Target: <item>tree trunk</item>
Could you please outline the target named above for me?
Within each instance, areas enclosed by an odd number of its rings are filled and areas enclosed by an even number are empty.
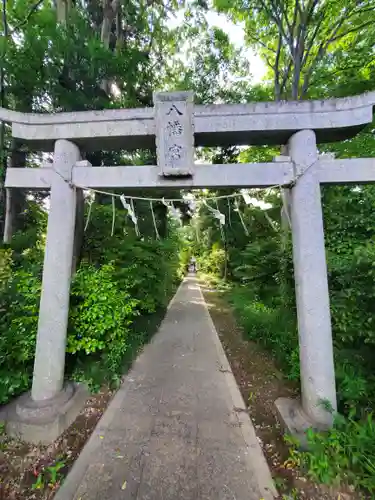
[[[162,204],[158,204],[155,208],[154,211],[157,215],[160,222],[159,230],[159,234],[162,239],[167,238],[168,234],[168,210],[166,206]]]
[[[282,237],[281,235],[282,243],[282,248],[285,249],[287,245],[290,229],[291,231],[290,224],[290,214],[291,194],[291,190],[285,187],[282,191],[282,198],[283,206],[281,214],[281,219]],[[284,156],[288,156],[288,147],[284,145],[281,148],[280,154]]]
[[[74,274],[79,266],[84,234],[84,198],[82,189],[77,189],[76,198],[76,217],[74,239],[72,270],[72,274]],[[56,13],[57,23],[67,26],[69,16],[74,4],[74,0],[57,0],[56,5]],[[64,61],[64,70],[69,67],[69,61]],[[68,68],[67,73],[70,79],[70,72]]]
[[[26,206],[26,201],[25,192],[20,189],[13,188],[6,190],[6,203],[3,242],[9,244],[15,232],[22,229],[24,225],[22,218],[22,216]],[[24,168],[26,165],[26,152],[19,149],[20,145],[16,138],[12,138],[11,145],[10,164],[8,165],[12,168]]]
[[[56,10],[57,22],[66,25],[68,18],[70,12],[73,6],[73,0],[57,0],[56,3]]]
[[[6,154],[4,146],[4,123],[1,123],[0,126],[0,230],[2,235],[4,230],[5,225],[5,221],[6,215],[5,216],[6,198],[6,194],[4,186],[4,183],[6,171],[6,162],[3,156]]]
[[[80,263],[81,257],[81,252],[83,244],[84,232],[84,197],[82,189],[78,189],[76,195],[76,204],[77,202],[76,211],[76,218],[74,240],[73,258],[72,271],[73,275],[75,273]]]
[[[117,37],[121,32],[121,21],[120,4],[119,0],[103,0],[103,17],[101,31],[101,40],[104,46],[109,50],[112,31],[112,27],[116,17],[116,29]],[[101,84],[101,88],[108,96],[110,93],[111,83],[109,79],[104,79]]]

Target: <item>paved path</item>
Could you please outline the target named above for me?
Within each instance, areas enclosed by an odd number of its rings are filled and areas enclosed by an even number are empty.
[[[197,281],[190,277],[185,280],[172,301],[159,331],[138,359],[108,408],[54,500],[131,500],[268,500],[274,498],[275,492],[270,473],[247,413],[235,410],[245,406],[230,369]]]

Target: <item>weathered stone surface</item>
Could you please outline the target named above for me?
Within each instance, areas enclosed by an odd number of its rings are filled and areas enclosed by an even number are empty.
[[[68,141],[62,140],[56,142],[54,158],[54,176],[52,181],[51,196],[43,271],[43,281],[39,314],[38,330],[32,391],[32,398],[36,401],[42,401],[53,398],[61,391],[64,379],[65,355],[70,292],[76,210],[76,191],[70,184],[73,166],[80,158],[80,151],[76,145]]]
[[[229,366],[196,280],[188,277],[177,293],[157,334],[139,357],[110,405],[54,500],[88,499],[112,500],[125,499],[153,500],[168,499],[175,500],[222,499],[254,500],[275,498],[276,494],[268,467],[257,440],[248,414],[234,412],[233,407],[245,407],[232,373],[227,370]],[[150,403],[153,411],[149,414]]]
[[[316,431],[326,431],[328,427],[327,425],[323,425],[313,421],[309,418],[303,410],[299,400],[281,397],[274,401],[280,418],[280,421],[284,428],[285,434],[290,435],[297,439],[299,443],[299,447],[302,449],[307,449],[308,445],[306,431],[309,429],[313,429]]]
[[[197,165],[194,169],[194,176],[190,178],[185,177],[177,178],[160,176],[160,167],[152,166],[87,167],[83,166],[75,167],[73,171],[72,180],[75,185],[90,188],[125,188],[129,189],[162,188],[189,188],[238,187],[266,187],[272,185],[281,185],[291,183],[294,177],[292,162],[266,163],[216,165]],[[35,189],[45,189],[51,186],[54,173],[52,168],[35,169],[27,168],[8,168],[5,186],[9,187]]]
[[[367,124],[372,122],[373,109],[375,102],[375,93],[372,92],[358,96],[318,101],[252,103],[248,104],[194,106],[195,145],[200,146],[222,146],[239,144],[285,144],[292,134],[302,129],[311,129],[316,132],[318,142],[328,142],[352,137]],[[0,108],[0,120],[12,123],[13,136],[24,140],[30,147],[50,152],[56,139],[69,139],[78,143],[86,150],[151,148],[155,146],[156,127],[153,108],[95,111],[48,114],[25,114]]]
[[[323,425],[332,423],[333,415],[325,409],[324,402],[329,402],[333,410],[336,410],[336,393],[328,286],[320,187],[316,169],[318,158],[314,132],[310,130],[303,130],[294,135],[289,142],[289,153],[295,165],[296,183],[291,192],[291,210],[293,249],[293,255],[298,323],[300,355],[302,406],[306,414],[312,421]]]
[[[58,397],[46,402],[35,402],[31,397],[30,393],[25,394],[4,408],[0,415],[0,419],[6,421],[6,430],[9,435],[19,438],[27,442],[49,444],[58,438],[69,426],[75,419],[83,407],[89,393],[85,386],[76,384],[70,384],[65,391],[61,391]]]
[[[191,175],[193,171],[194,155],[193,105],[193,92],[160,92],[154,94],[156,136],[157,162],[162,176],[184,176]]]
[[[375,158],[364,158],[342,159],[324,158],[322,156],[317,167],[318,171],[317,173],[320,183],[327,184],[348,184],[352,183],[357,184],[365,184],[375,182]]]
[[[7,430],[10,434],[19,436],[26,441],[49,443],[56,439],[73,421],[81,409],[88,395],[85,388],[70,383],[63,389],[64,377],[66,341],[69,309],[70,287],[73,259],[73,252],[78,190],[71,184],[73,168],[80,159],[80,151],[76,145],[66,140],[58,140],[56,144],[53,164],[39,169],[24,169],[25,178],[37,186],[51,187],[51,196],[43,271],[43,279],[39,315],[37,341],[34,368],[33,382],[31,394],[25,394],[3,410]],[[27,175],[33,171],[39,175]]]
[[[74,167],[72,182],[78,186],[90,188],[121,188],[125,186],[129,189],[161,188],[185,188],[262,187],[291,184],[294,179],[293,165],[291,161],[286,161],[288,157],[279,156],[275,158],[273,163],[205,165],[196,165],[193,178],[161,178],[159,166],[94,167],[84,166]],[[332,184],[353,183],[358,184],[375,182],[375,158],[341,159],[328,159],[321,157],[316,167],[318,179],[321,184]],[[5,187],[24,188],[39,190],[50,188],[54,174],[53,169],[47,167],[42,169],[20,168],[7,168]]]
[[[13,122],[13,135],[26,141],[33,147],[48,148],[56,140],[54,164],[38,169],[7,169],[6,186],[39,189],[51,188],[51,200],[44,268],[32,397],[39,404],[20,407],[21,416],[31,418],[43,408],[44,416],[53,415],[55,406],[62,406],[69,397],[61,391],[64,377],[65,350],[75,219],[77,187],[98,188],[141,188],[262,187],[277,185],[292,188],[284,191],[289,209],[285,213],[293,223],[293,242],[301,357],[302,400],[304,412],[317,424],[328,425],[333,418],[321,405],[322,401],[329,401],[335,410],[335,388],[323,230],[319,183],[362,182],[375,182],[375,159],[337,160],[316,153],[316,136],[326,141],[350,136],[371,120],[375,93],[350,98],[322,101],[228,105],[193,106],[191,93],[155,93],[155,109],[115,110],[47,115],[27,115],[0,109],[0,119]],[[160,337],[175,353],[175,363],[172,367],[159,350],[160,361],[158,371],[148,377],[154,383],[143,393],[144,411],[154,417],[159,412],[165,416],[181,418],[185,425],[190,416],[207,419],[213,408],[225,419],[230,418],[230,408],[225,409],[217,379],[204,371],[202,355],[208,336],[202,335],[202,351],[195,351],[189,339],[177,338],[171,346],[168,338]],[[272,163],[224,165],[193,165],[193,139],[197,145],[213,145],[285,142],[289,138],[288,144]],[[65,139],[70,138],[89,148],[122,147],[155,144],[155,134],[158,148],[158,166],[96,168],[81,160],[78,146]],[[177,324],[185,314],[184,304],[178,304],[168,314]],[[166,373],[173,377],[158,397],[154,397]],[[143,412],[136,397],[130,393],[135,411]],[[190,327],[201,333],[200,324],[191,319]],[[188,178],[167,178],[171,175],[194,174]],[[198,402],[197,413],[191,410],[193,398]],[[201,381],[200,392],[195,394],[196,381]],[[212,392],[218,395],[214,401],[209,400]],[[179,369],[184,373],[184,380],[179,380]]]

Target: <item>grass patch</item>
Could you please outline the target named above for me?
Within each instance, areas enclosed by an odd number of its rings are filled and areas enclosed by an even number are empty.
[[[375,423],[371,409],[375,385],[372,378],[367,375],[361,363],[362,357],[350,355],[350,363],[346,351],[335,348],[335,355],[339,408],[345,416],[338,414],[332,429],[324,433],[308,432],[309,451],[300,451],[298,445],[292,439],[288,440],[291,445],[291,460],[295,466],[302,467],[315,482],[327,484],[347,484],[371,496],[365,498],[374,498],[375,488]],[[271,353],[288,379],[299,381],[299,355],[297,326],[294,311],[286,310],[276,298],[270,298],[268,302],[261,301],[253,289],[242,287],[233,287],[226,295],[233,308],[236,317],[243,329],[247,338],[261,345]],[[367,397],[367,404],[363,403]]]
[[[333,428],[326,433],[316,433],[311,430],[307,431],[307,438],[309,451],[302,451],[298,449],[298,444],[289,439],[292,445],[291,454],[291,460],[300,467],[306,470],[308,474],[314,481],[327,484],[348,484],[371,495],[370,498],[374,498],[375,488],[375,421],[371,412],[366,418],[358,421],[350,415],[346,417],[337,414]]]
[[[289,380],[299,380],[299,362],[298,335],[295,317],[288,311],[277,305],[267,304],[259,300],[255,293],[251,289],[243,287],[236,287],[227,292],[227,297],[232,306],[236,316],[240,324],[243,328],[247,338],[258,343],[271,352]]]

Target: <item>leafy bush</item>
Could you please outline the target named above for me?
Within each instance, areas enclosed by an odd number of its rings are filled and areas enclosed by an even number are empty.
[[[279,271],[280,265],[280,244],[277,238],[271,238],[267,241],[255,241],[247,244],[243,252],[238,255],[238,263],[234,261],[234,267],[232,273],[234,280],[248,284],[253,287],[256,284],[257,291],[261,297],[268,296],[272,296],[277,290],[278,285],[276,280],[276,276]]]
[[[375,345],[375,337],[373,307],[375,296],[375,241],[368,241],[363,245],[357,245],[351,252],[345,253],[329,252],[329,277],[331,293],[331,305],[335,338],[343,345],[358,345],[362,342]]]
[[[358,418],[362,418],[365,414],[374,410],[375,394],[375,377],[368,367],[367,353],[362,353],[360,350],[356,351],[347,351],[343,349],[339,350],[335,349],[335,356],[336,380],[337,390],[338,408],[342,413],[347,414],[355,412]]]
[[[184,274],[185,274],[189,264],[191,256],[192,256],[192,249],[186,244],[185,246],[180,249],[179,260],[180,263],[179,274],[182,278]]]
[[[0,290],[0,308],[1,312],[0,321],[0,403],[5,403],[10,397],[27,389],[31,379],[35,349],[38,318],[39,302],[41,287],[41,278],[27,271],[20,270],[13,273],[6,283]]]
[[[5,403],[12,397],[17,395],[29,388],[31,382],[35,351],[39,307],[41,287],[41,274],[43,258],[43,236],[46,225],[46,214],[36,203],[30,202],[23,216],[28,226],[13,237],[11,248],[0,248],[0,392],[0,404]]]
[[[311,430],[307,432],[308,447],[310,451],[303,451],[293,448],[291,456],[299,466],[305,467],[310,477],[321,483],[331,484],[348,483],[365,490],[371,494],[375,494],[375,422],[371,412],[365,419],[358,421],[351,414],[346,418],[340,415],[337,416],[334,427],[326,433],[317,433]]]
[[[198,258],[198,262],[199,270],[207,274],[213,275],[222,278],[224,274],[225,263],[226,255],[224,250],[218,244],[214,244],[209,252],[204,254]]]
[[[121,362],[128,345],[129,328],[138,312],[136,308],[139,301],[132,298],[128,292],[120,287],[116,280],[114,264],[110,263],[102,266],[97,269],[92,266],[83,264],[75,275],[72,285],[71,298],[71,306],[67,352],[74,354],[83,352],[87,355],[100,351],[104,352],[104,359],[105,367],[113,374],[120,369]]]
[[[149,313],[155,312],[160,307],[165,307],[169,300],[171,291],[175,282],[178,278],[179,263],[177,249],[173,239],[160,240],[160,241],[150,239],[147,241],[134,241],[123,242],[116,264],[118,276],[120,281],[126,283],[133,297],[137,298],[139,302],[139,307],[142,312]]]
[[[248,338],[259,343],[272,352],[275,357],[284,368],[289,379],[294,380],[299,380],[299,360],[298,337],[296,321],[293,315],[287,310],[281,307],[269,306],[260,301],[254,291],[249,287],[238,287],[229,292],[229,299],[232,304],[234,311]]]
[[[108,230],[112,221],[112,208],[104,206],[97,206],[87,233],[83,250],[83,260],[72,281],[70,311],[67,344],[67,373],[77,380],[82,380],[97,388],[104,380],[108,382],[120,381],[124,360],[147,339],[143,331],[133,330],[133,321],[138,315],[154,313],[167,305],[180,275],[179,251],[181,243],[177,232],[171,226],[168,238],[158,241],[147,235],[142,242],[126,225],[126,217],[117,225],[115,235],[109,239],[104,227]],[[22,234],[16,234],[12,242],[12,249],[0,249],[0,404],[28,389],[31,382],[35,349],[41,288],[45,217],[44,212],[40,217],[40,223],[29,232],[27,227]]]
[[[20,269],[27,270],[35,274],[41,273],[42,266],[43,262],[47,223],[47,213],[35,201],[29,201],[26,209],[21,216],[25,225],[24,229],[19,231],[13,236],[11,244],[13,265],[14,263],[14,269]]]
[[[109,243],[106,235],[112,222],[112,208],[104,205],[94,207],[86,236],[83,251],[83,256],[94,265],[112,262],[115,267],[117,281],[120,287],[129,291],[130,295],[138,300],[138,307],[142,312],[149,313],[167,305],[171,292],[180,276],[180,262],[179,257],[180,241],[177,233],[171,227],[168,238],[157,240],[150,236],[144,236],[143,240],[137,237],[132,229],[128,227],[125,215],[120,219],[115,227],[115,232]],[[102,243],[106,237],[106,244]]]
[[[11,276],[12,270],[12,252],[10,249],[0,248],[0,290],[6,286]]]

